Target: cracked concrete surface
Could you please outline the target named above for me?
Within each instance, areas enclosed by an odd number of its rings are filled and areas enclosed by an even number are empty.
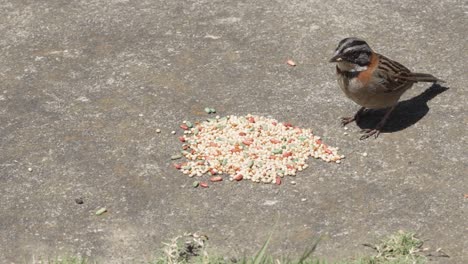
[[[23,263],[39,257],[80,255],[105,263],[137,263],[151,259],[163,242],[186,231],[200,231],[208,235],[210,247],[230,256],[248,254],[259,248],[270,232],[274,231],[270,252],[292,254],[300,252],[317,236],[323,236],[316,255],[329,259],[350,257],[370,252],[360,244],[371,242],[400,229],[418,232],[431,249],[442,248],[451,258],[433,259],[440,263],[467,263],[467,199],[462,195],[468,192],[467,103],[467,7],[463,1],[352,1],[136,1],[114,0],[51,1],[3,0],[0,4],[0,147],[0,263]],[[282,186],[223,182],[206,189],[191,188],[192,180],[173,169],[169,158],[181,145],[171,133],[184,120],[204,120],[204,106],[215,107],[220,115],[252,113],[266,115],[304,127],[311,127],[331,145],[339,147],[347,158],[340,166],[309,160],[310,167],[296,176],[296,185],[289,184],[293,178],[287,178]],[[419,83],[405,95],[383,134],[376,140],[359,141],[359,126],[350,124],[347,136],[339,125],[338,117],[354,113],[358,108],[341,93],[334,79],[334,66],[326,62],[339,40],[348,36],[363,37],[376,50],[416,71],[431,73],[447,81],[444,88]],[[101,207],[108,207],[108,213],[98,217],[93,213]],[[382,113],[370,114],[367,126]],[[292,68],[284,62],[292,58],[298,65]],[[279,212],[280,218],[277,228],[272,228]],[[84,204],[74,203],[81,196]]]

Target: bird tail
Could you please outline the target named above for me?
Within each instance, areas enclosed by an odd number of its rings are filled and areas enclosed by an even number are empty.
[[[422,73],[416,73],[410,72],[412,73],[401,73],[399,77],[398,75],[398,79],[400,79],[415,82],[435,82],[442,83],[446,82],[442,80],[437,78],[430,74]]]

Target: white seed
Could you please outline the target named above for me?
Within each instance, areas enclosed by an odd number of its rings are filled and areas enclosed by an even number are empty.
[[[362,152],[362,156],[367,157],[368,155],[367,151],[366,153],[365,151],[363,154]]]
[[[28,170],[30,172],[34,171],[33,170],[33,169],[29,167]]]
[[[171,134],[174,135],[176,134],[176,131],[171,131]]]
[[[156,133],[161,133],[161,129],[156,129]]]

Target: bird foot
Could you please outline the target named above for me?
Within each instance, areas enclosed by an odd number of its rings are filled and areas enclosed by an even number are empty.
[[[380,128],[376,128],[374,129],[362,129],[361,132],[365,134],[360,137],[360,140],[363,140],[368,138],[372,136],[374,136],[376,138],[378,137],[381,131],[380,132]]]
[[[346,126],[348,124],[354,122],[352,121],[356,121],[356,117],[354,116],[352,117],[343,117],[341,118],[341,122],[342,126]]]

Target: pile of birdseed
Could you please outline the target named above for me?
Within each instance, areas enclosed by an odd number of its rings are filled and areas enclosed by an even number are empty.
[[[247,179],[254,182],[275,183],[281,182],[281,177],[288,175],[294,176],[297,172],[307,168],[306,160],[311,157],[325,161],[339,163],[344,156],[337,153],[338,149],[325,145],[318,136],[314,135],[310,129],[302,129],[287,123],[281,123],[274,119],[250,114],[246,116],[231,116],[211,118],[205,121],[193,124],[185,120],[180,127],[184,130],[184,135],[178,138],[182,143],[182,154],[188,161],[174,164],[177,169],[191,177],[198,176],[208,173],[212,175],[211,181],[222,181],[221,174],[228,174],[230,180],[238,180]]]

